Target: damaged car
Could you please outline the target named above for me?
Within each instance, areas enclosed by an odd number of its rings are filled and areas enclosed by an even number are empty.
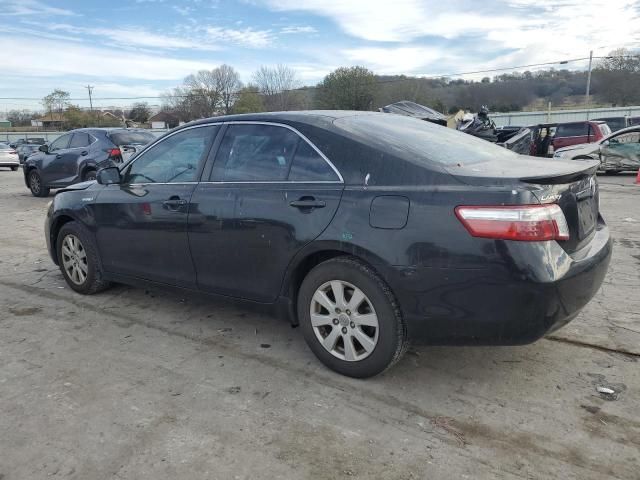
[[[554,153],[554,158],[561,159],[584,160],[598,160],[600,163],[599,170],[609,174],[613,174],[625,171],[637,171],[640,167],[640,126],[634,126],[616,132],[595,143],[584,144],[560,149]]]

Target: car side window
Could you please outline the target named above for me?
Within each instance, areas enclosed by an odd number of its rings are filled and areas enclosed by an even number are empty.
[[[304,140],[300,139],[293,161],[289,175],[289,180],[302,182],[307,181],[339,181],[339,177],[322,156],[310,145]]]
[[[81,133],[75,133],[73,136],[69,145],[69,148],[77,148],[89,146],[91,142],[89,134],[83,132]]]
[[[69,143],[70,139],[72,135],[70,134],[65,134],[54,141],[50,144],[49,151],[52,152],[57,150],[66,149]]]
[[[556,137],[568,137],[583,136],[587,136],[589,132],[589,125],[585,121],[580,123],[575,123],[571,124],[559,125],[557,129]]]
[[[139,183],[176,183],[197,181],[197,173],[200,166],[206,157],[215,136],[218,126],[209,126],[192,128],[180,131],[161,141],[144,152],[124,170],[124,183],[132,184]]]
[[[292,131],[286,128],[278,126],[258,124],[235,124],[228,127],[217,154],[211,178],[215,181],[239,182],[254,181],[286,181],[291,166],[291,162],[300,137]]]

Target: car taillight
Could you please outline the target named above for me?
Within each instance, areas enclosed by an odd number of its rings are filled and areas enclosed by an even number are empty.
[[[120,157],[121,155],[121,150],[118,148],[111,148],[113,149],[108,149],[107,151],[109,155],[109,157]]]
[[[459,206],[455,208],[455,214],[472,236],[486,238],[524,241],[569,240],[569,229],[564,215],[560,207],[556,204],[548,204],[546,205],[499,206]]]

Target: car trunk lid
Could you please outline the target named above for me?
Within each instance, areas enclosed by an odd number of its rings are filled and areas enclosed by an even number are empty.
[[[458,180],[469,185],[509,188],[519,191],[526,190],[533,196],[532,200],[542,204],[555,203],[559,205],[565,216],[570,232],[570,239],[557,242],[569,253],[580,249],[590,240],[596,229],[599,216],[599,193],[596,173],[599,161],[581,161],[550,159],[544,159],[522,156],[522,161],[517,160],[509,162],[499,161],[479,164],[450,166],[446,169]]]

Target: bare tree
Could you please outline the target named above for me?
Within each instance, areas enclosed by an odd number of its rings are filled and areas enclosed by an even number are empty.
[[[242,86],[238,72],[231,66],[224,64],[212,71],[216,81],[217,88],[220,93],[220,107],[226,115],[230,113],[234,104],[237,99]]]
[[[260,92],[264,97],[265,106],[267,110],[291,110],[299,107],[301,97],[296,89],[300,88],[300,83],[294,70],[285,65],[280,64],[275,67],[262,66],[253,74],[253,80]]]
[[[65,108],[69,105],[69,101],[70,95],[69,93],[60,89],[55,89],[53,92],[43,98],[42,103],[46,111],[50,114],[54,112],[58,113],[59,117],[62,118],[63,112]]]

